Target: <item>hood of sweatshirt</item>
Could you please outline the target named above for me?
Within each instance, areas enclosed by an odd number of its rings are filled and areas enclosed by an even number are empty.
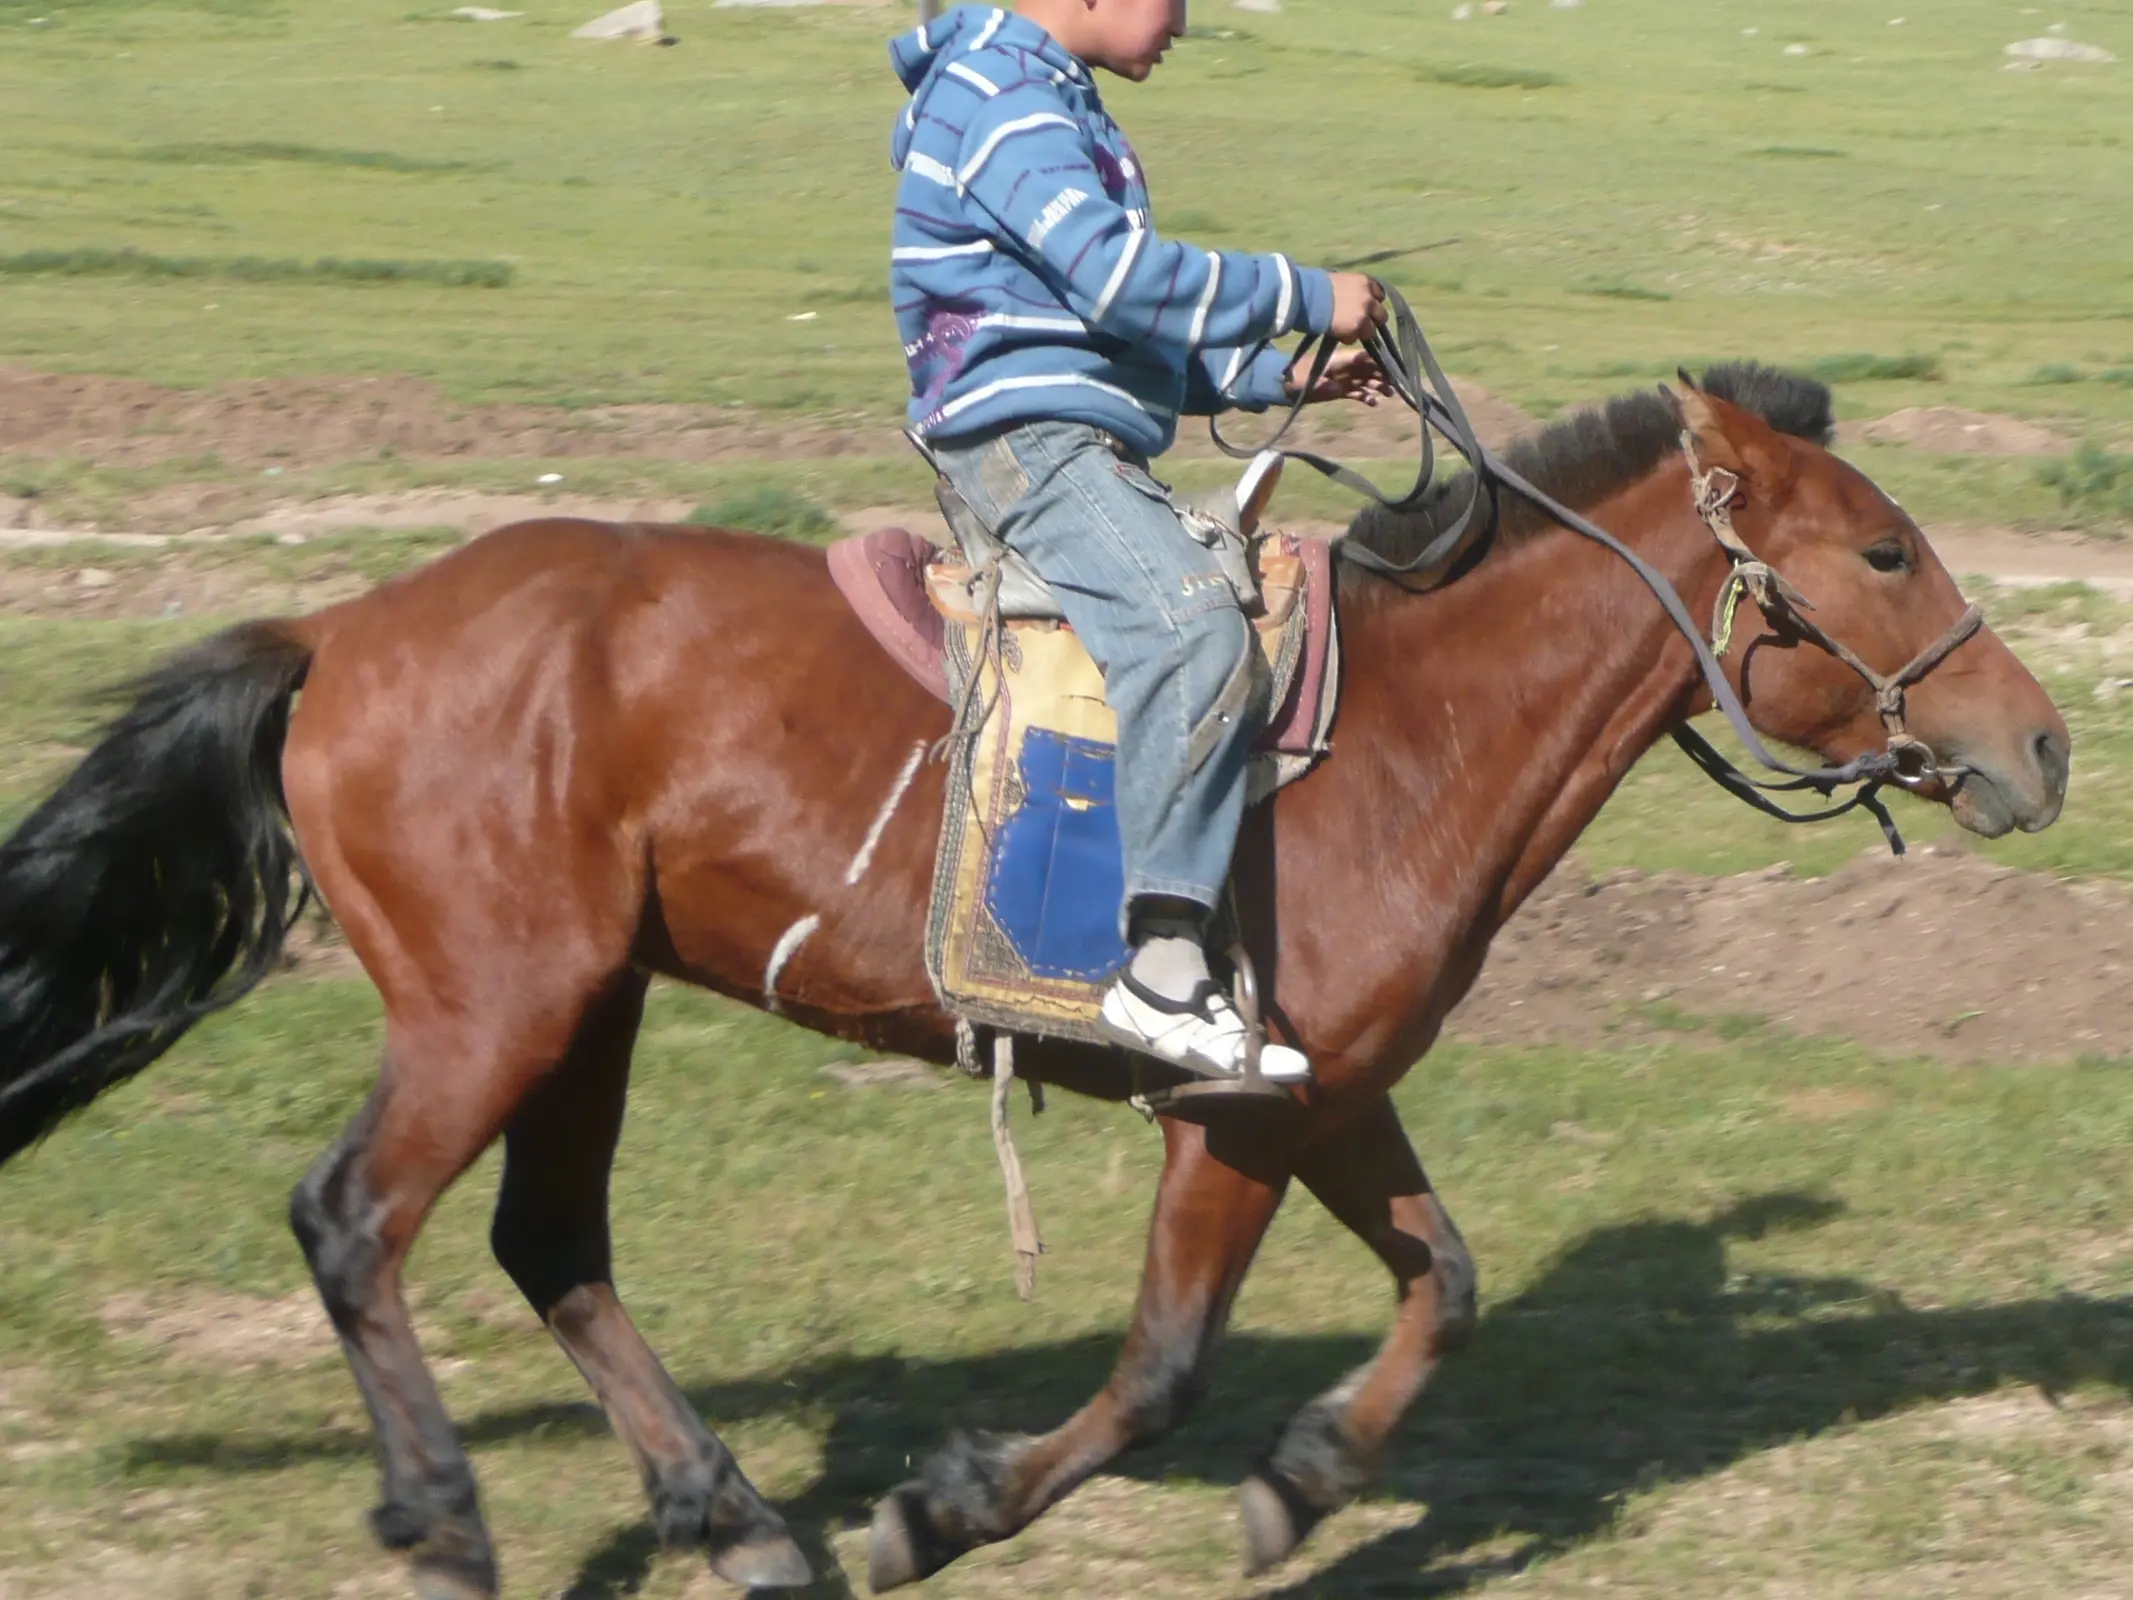
[[[912,98],[892,133],[892,163],[900,170],[909,152],[918,119],[924,115],[928,96],[952,63],[978,51],[997,47],[1029,53],[1077,84],[1090,83],[1088,68],[1041,28],[1023,16],[995,8],[964,4],[892,41],[888,49],[894,71]]]

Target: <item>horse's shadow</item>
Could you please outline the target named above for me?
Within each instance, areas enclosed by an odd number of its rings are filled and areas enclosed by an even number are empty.
[[[2133,1392],[2133,1298],[2058,1297],[1946,1310],[1917,1310],[1857,1279],[1738,1275],[1728,1270],[1727,1241],[1819,1225],[1841,1207],[1806,1194],[1757,1196],[1706,1220],[1648,1220],[1596,1229],[1564,1250],[1527,1291],[1488,1310],[1471,1349],[1447,1364],[1396,1441],[1382,1490],[1429,1507],[1421,1521],[1364,1545],[1278,1592],[1286,1596],[1360,1592],[1388,1596],[1457,1593],[1607,1528],[1627,1492],[1710,1473],[1766,1447],[1907,1407],[2023,1383],[2051,1396],[2087,1382]],[[1105,1380],[1117,1343],[1104,1335],[940,1361],[838,1357],[765,1379],[692,1386],[690,1398],[714,1424],[794,1410],[829,1419],[820,1478],[783,1508],[824,1578],[816,1593],[851,1594],[826,1543],[940,1442],[942,1419],[1011,1431],[1050,1427]],[[1211,1395],[1181,1433],[1118,1464],[1136,1478],[1237,1482],[1294,1408],[1375,1349],[1368,1338],[1242,1333],[1229,1342]],[[368,1438],[345,1433],[301,1440],[192,1435],[135,1440],[132,1460],[231,1471],[265,1470],[308,1457],[368,1452]],[[587,1557],[566,1600],[604,1600],[638,1591],[657,1551],[648,1526],[628,1525]],[[474,1446],[548,1431],[605,1431],[590,1405],[543,1405],[476,1414],[462,1431]]]

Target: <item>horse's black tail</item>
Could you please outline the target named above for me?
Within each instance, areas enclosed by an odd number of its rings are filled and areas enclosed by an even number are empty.
[[[288,622],[256,622],[230,629],[179,654],[130,687],[131,706],[109,724],[88,756],[0,848],[0,1162],[14,1156],[100,1094],[142,1071],[202,1017],[239,999],[274,966],[309,888],[288,824],[279,773],[290,708],[310,664],[312,645]]]

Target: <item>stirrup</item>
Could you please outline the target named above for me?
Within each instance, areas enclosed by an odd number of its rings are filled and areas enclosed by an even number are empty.
[[[1149,1116],[1163,1115],[1194,1123],[1206,1123],[1231,1114],[1230,1107],[1279,1112],[1298,1106],[1292,1085],[1272,1082],[1262,1075],[1260,1060],[1265,1038],[1255,969],[1241,942],[1227,951],[1234,973],[1234,1005],[1247,1030],[1242,1072],[1233,1077],[1198,1077],[1148,1091],[1140,1088],[1146,1058],[1133,1055],[1134,1103]]]

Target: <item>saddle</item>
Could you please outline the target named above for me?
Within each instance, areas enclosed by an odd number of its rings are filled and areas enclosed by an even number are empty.
[[[845,539],[828,550],[831,576],[855,613],[902,670],[958,713],[948,749],[950,773],[928,923],[927,966],[945,1008],[966,1022],[1006,1032],[1101,1042],[1096,1021],[1103,988],[1128,954],[1118,919],[1124,876],[1112,797],[1116,727],[1099,672],[1038,573],[994,537],[942,481],[940,496],[958,547],[952,550],[897,527]],[[1247,783],[1252,804],[1306,773],[1326,751],[1338,694],[1339,658],[1330,542],[1279,534],[1255,538],[1257,519],[1278,478],[1278,461],[1256,462],[1233,498],[1181,508],[1210,537],[1246,604],[1271,682],[1271,716],[1256,745]]]

